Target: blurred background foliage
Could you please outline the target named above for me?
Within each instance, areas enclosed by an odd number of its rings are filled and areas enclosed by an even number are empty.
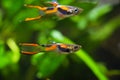
[[[24,7],[24,4],[30,4],[44,6],[51,6],[45,3],[51,0],[0,0],[0,80],[120,80],[120,62],[119,64],[120,58],[120,4],[120,0],[58,0],[59,4],[72,5],[83,8],[85,10],[81,14],[68,18],[60,20],[54,15],[47,15],[43,16],[40,20],[26,22],[23,20],[27,17],[34,17],[40,14],[37,9],[33,9]],[[82,45],[82,49],[75,53],[66,55],[64,54],[58,54],[54,52],[41,52],[35,55],[26,55],[20,54],[20,49],[18,44],[24,42],[29,42],[42,44],[46,44],[50,41],[52,41],[71,44],[74,43]]]

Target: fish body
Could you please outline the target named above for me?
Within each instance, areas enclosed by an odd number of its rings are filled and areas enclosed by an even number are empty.
[[[56,11],[57,16],[61,17],[59,18],[64,18],[76,15],[80,13],[81,11],[82,13],[82,9],[80,8],[75,7],[71,6],[59,5],[57,7],[57,13]]]
[[[36,17],[32,18],[26,18],[25,21],[28,21],[40,19],[41,17],[47,14],[56,14],[58,17],[63,18],[64,18],[76,15],[83,11],[83,9],[81,8],[76,7],[72,6],[65,5],[61,5],[56,2],[49,2],[47,3],[52,4],[52,7],[43,7],[39,6],[27,5],[25,4],[26,7],[32,8],[36,8],[40,10],[40,15]]]
[[[51,52],[49,51],[57,52],[63,54],[63,53],[68,54],[69,53],[73,53],[77,51],[81,48],[81,46],[76,44],[66,44],[60,43],[46,44],[41,44],[27,43],[21,43],[20,45],[21,49],[21,53],[26,54],[35,54],[41,52]]]

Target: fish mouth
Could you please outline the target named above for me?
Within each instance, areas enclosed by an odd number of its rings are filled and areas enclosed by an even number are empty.
[[[84,11],[81,7],[80,9],[80,13]]]

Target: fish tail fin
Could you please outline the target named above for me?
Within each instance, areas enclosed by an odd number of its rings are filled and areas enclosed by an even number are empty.
[[[43,16],[36,16],[38,17],[30,18],[26,18],[25,21],[37,20],[41,18]]]
[[[33,52],[21,51],[22,54],[37,54],[37,52]]]
[[[29,43],[22,43],[18,44],[20,45],[20,52],[23,54],[36,54],[42,51],[41,50],[41,49],[39,44]]]

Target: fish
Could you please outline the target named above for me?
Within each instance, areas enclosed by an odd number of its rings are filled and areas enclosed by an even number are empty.
[[[25,18],[25,21],[37,20],[41,18],[43,16],[49,14],[55,14],[62,19],[72,16],[76,15],[82,12],[84,10],[82,8],[74,7],[76,6],[62,5],[58,4],[55,0],[54,2],[48,2],[46,3],[53,5],[49,7],[44,7],[32,5],[24,4],[25,7],[33,8],[37,8],[39,11],[40,15],[36,17],[31,18],[33,17],[29,18]]]
[[[74,44],[70,44],[58,43],[42,44],[30,43],[22,43],[18,44],[20,45],[20,52],[24,54],[36,54],[42,52],[52,52],[50,51],[55,52],[62,54],[66,54],[73,53],[77,51],[81,48],[81,45]]]

